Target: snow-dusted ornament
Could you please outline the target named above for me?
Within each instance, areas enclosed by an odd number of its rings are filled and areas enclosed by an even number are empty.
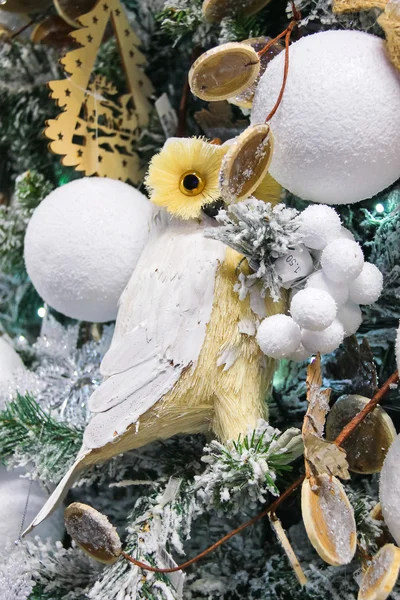
[[[255,14],[270,2],[270,0],[240,0],[238,3],[238,0],[204,0],[202,8],[203,14],[206,20],[212,23],[218,23],[223,19],[227,17],[234,17],[240,14],[248,16]]]
[[[321,331],[327,328],[333,321],[337,314],[337,307],[336,303],[330,294],[323,290],[312,288],[305,288],[297,293],[293,298],[290,305],[290,312],[293,319],[300,327],[314,331]]]
[[[324,274],[333,281],[341,283],[351,281],[360,275],[364,265],[364,259],[362,249],[358,243],[350,240],[339,238],[329,243],[322,252],[321,259],[321,264]]]
[[[38,293],[52,308],[69,317],[90,322],[104,322],[116,319],[118,300],[136,265],[148,237],[149,223],[152,207],[144,195],[128,184],[113,179],[92,177],[75,180],[54,190],[45,198],[34,212],[26,230],[24,255],[27,271]]]
[[[390,417],[382,407],[377,405],[373,411],[362,421],[341,447],[346,451],[350,470],[356,473],[365,474],[371,474],[381,471],[385,457],[396,436],[396,430]],[[326,424],[326,436],[328,440],[334,441],[345,426],[369,403],[371,399],[358,395],[344,395],[337,400],[328,414]]]
[[[396,181],[400,175],[400,83],[399,74],[388,59],[384,40],[364,32],[332,30],[305,36],[291,45],[289,74],[283,100],[270,122],[275,141],[275,149],[270,168],[271,175],[285,188],[304,199],[327,204],[344,204],[357,202],[372,196]],[[252,124],[263,123],[274,105],[281,88],[285,57],[283,52],[271,61],[256,90],[251,119]]]
[[[222,197],[229,203],[234,202],[238,202],[249,197],[252,193],[261,183],[266,176],[273,152],[273,139],[271,135],[269,125],[265,124],[249,127],[239,136],[231,144],[222,162],[220,174],[220,189]]]
[[[257,342],[265,355],[275,358],[284,358],[295,352],[299,347],[301,339],[301,333],[299,327],[291,317],[282,314],[278,314],[266,318],[261,323],[257,332]]]
[[[121,552],[121,542],[116,529],[112,526],[107,517],[88,505],[76,502],[68,506],[64,514],[65,525],[68,533],[84,552],[99,562],[106,564],[113,564],[120,558]]]
[[[396,542],[400,545],[400,505],[399,501],[400,493],[400,435],[398,435],[390,447],[385,459],[381,472],[380,481],[380,501],[384,520],[389,530]]]
[[[357,600],[386,600],[392,591],[398,578],[400,567],[400,549],[393,544],[390,543],[383,546],[370,561],[369,565],[363,575]]]
[[[358,277],[348,283],[350,299],[355,303],[365,305],[370,305],[377,301],[382,291],[383,285],[383,276],[380,270],[373,264],[365,262],[361,272]]]
[[[302,515],[307,534],[311,543],[322,559],[330,565],[338,566],[350,563],[355,553],[357,544],[356,527],[353,509],[339,480],[335,477],[324,474],[317,477],[313,484],[310,479],[305,479],[302,486]]]
[[[216,101],[225,100],[247,89],[256,80],[260,67],[260,62],[257,52],[249,45],[237,42],[230,42],[211,49],[201,55],[193,64],[189,72],[189,85],[194,94],[203,100],[210,101]]]

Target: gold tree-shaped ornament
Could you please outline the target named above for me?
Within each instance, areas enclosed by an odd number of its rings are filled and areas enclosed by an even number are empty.
[[[140,40],[130,27],[123,8],[118,0],[100,0],[93,10],[79,18],[82,28],[70,34],[82,46],[67,53],[61,61],[67,77],[62,80],[52,81],[48,84],[52,92],[51,96],[63,110],[56,119],[48,120],[44,133],[51,141],[49,148],[56,154],[63,155],[62,164],[72,166],[89,176],[95,174],[125,181],[129,180],[134,184],[140,183],[142,175],[138,156],[133,149],[133,145],[143,127],[148,124],[151,107],[149,98],[153,91],[152,84],[141,69],[146,62],[144,55],[138,49]],[[110,20],[113,27],[126,77],[128,93],[118,96],[118,90],[104,77],[92,74],[98,50]]]

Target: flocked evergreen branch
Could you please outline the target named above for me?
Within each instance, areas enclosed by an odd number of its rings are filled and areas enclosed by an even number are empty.
[[[82,442],[82,430],[57,421],[41,409],[32,396],[18,394],[15,400],[7,404],[4,410],[0,412],[0,458],[12,467],[25,466],[30,473],[32,478],[39,479],[49,482],[58,482],[75,458]]]
[[[208,465],[204,473],[195,477],[195,486],[200,504],[207,508],[211,505],[218,509],[228,510],[233,514],[244,508],[254,508],[258,502],[265,502],[268,494],[280,495],[276,483],[277,476],[290,469],[289,463],[302,454],[303,449],[301,436],[298,429],[292,428],[282,433],[261,419],[256,429],[235,441],[225,445],[215,440],[205,447],[202,461]]]
[[[29,221],[35,208],[37,207],[44,197],[48,195],[53,188],[52,184],[45,179],[42,174],[33,170],[28,171],[17,177],[15,187],[15,196],[13,201],[10,206],[0,206],[0,270],[4,273],[9,274],[24,273],[24,261],[23,254],[25,233]]]
[[[282,204],[272,205],[263,201],[252,198],[243,202],[230,205],[227,210],[221,210],[215,219],[222,225],[205,230],[206,236],[223,242],[245,256],[255,273],[247,276],[242,273],[239,277],[241,283],[237,286],[241,299],[245,297],[250,286],[257,280],[262,281],[262,289],[264,296],[268,289],[274,300],[279,300],[281,281],[274,267],[274,260],[285,255],[301,243],[301,237],[298,231],[299,224],[295,218],[298,214],[297,209],[287,208]]]

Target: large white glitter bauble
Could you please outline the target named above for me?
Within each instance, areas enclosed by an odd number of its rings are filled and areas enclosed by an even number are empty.
[[[256,338],[260,348],[265,355],[278,359],[286,357],[297,350],[301,341],[301,334],[299,326],[295,323],[291,317],[282,314],[278,314],[266,318],[261,323],[258,329]]]
[[[24,364],[20,357],[11,345],[2,337],[0,337],[0,383],[5,382],[12,379],[14,372],[20,369],[25,369]]]
[[[314,288],[326,291],[330,294],[338,306],[340,306],[346,302],[349,294],[348,287],[345,283],[334,282],[328,279],[324,274],[322,270],[314,272],[307,280],[306,288]]]
[[[17,540],[21,530],[21,525],[27,501],[28,500],[27,510],[24,521],[25,528],[37,514],[44,504],[48,497],[48,493],[42,489],[39,483],[35,481],[30,485],[30,480],[21,476],[25,474],[22,468],[11,471],[7,471],[5,467],[0,464],[0,546],[3,550],[7,543],[12,543]],[[50,537],[53,542],[62,540],[64,535],[64,529],[63,512],[60,507],[48,520],[39,526],[37,531],[39,536],[43,539]]]
[[[353,302],[364,305],[370,305],[377,301],[382,291],[383,285],[383,276],[379,269],[373,264],[365,262],[362,270],[359,276],[348,284],[350,298]]]
[[[341,232],[341,224],[340,217],[333,208],[325,205],[311,205],[306,208],[299,216],[297,220],[300,224],[298,232],[302,237],[303,243],[309,248],[318,250],[322,250],[327,244],[340,236]]]
[[[303,345],[309,352],[314,354],[318,352],[325,353],[329,353],[336,349],[342,343],[344,336],[344,329],[341,323],[336,318],[331,325],[322,331],[313,331],[305,329],[302,330],[302,341]]]
[[[143,194],[128,184],[107,178],[92,177],[79,179],[56,189],[46,197],[35,211],[28,225],[25,240],[25,260],[27,271],[38,293],[50,306],[68,317],[93,322],[105,322],[116,318],[118,300],[134,269],[148,237],[150,215],[152,210],[151,205]]]
[[[329,204],[344,204],[356,202],[371,197],[397,180],[400,175],[400,76],[388,58],[384,40],[363,32],[347,30],[343,31],[326,31],[304,37],[290,46],[290,62],[288,78],[282,101],[270,124],[274,139],[274,151],[269,172],[282,186],[304,199]],[[282,84],[285,55],[283,51],[270,62],[257,87],[252,110],[251,124],[263,123],[277,100]]]
[[[360,307],[356,304],[349,300],[349,301],[339,308],[337,318],[343,326],[345,333],[345,337],[352,335],[358,330],[363,320],[361,311]]]
[[[331,280],[337,282],[348,282],[354,280],[361,273],[364,263],[363,251],[357,242],[346,239],[340,238],[328,244],[322,252],[321,259],[321,264],[324,274]]]
[[[384,520],[390,532],[400,546],[400,504],[399,500],[400,496],[400,435],[398,435],[390,447],[385,459],[381,472],[380,479],[380,503]]]
[[[336,303],[330,294],[326,291],[310,287],[299,291],[292,300],[290,307],[290,313],[295,322],[301,327],[315,331],[321,331],[330,325],[336,317],[337,311],[337,307]]]

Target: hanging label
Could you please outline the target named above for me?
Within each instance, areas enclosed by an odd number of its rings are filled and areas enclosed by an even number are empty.
[[[168,96],[165,92],[156,100],[155,104],[156,110],[160,120],[162,127],[167,138],[174,136],[176,132],[178,121],[176,113],[171,104]]]
[[[290,287],[290,285],[285,285],[297,280],[301,279],[312,273],[314,267],[312,258],[308,250],[304,246],[300,248],[292,251],[286,255],[277,259],[274,264],[276,272],[281,279],[285,287]]]

